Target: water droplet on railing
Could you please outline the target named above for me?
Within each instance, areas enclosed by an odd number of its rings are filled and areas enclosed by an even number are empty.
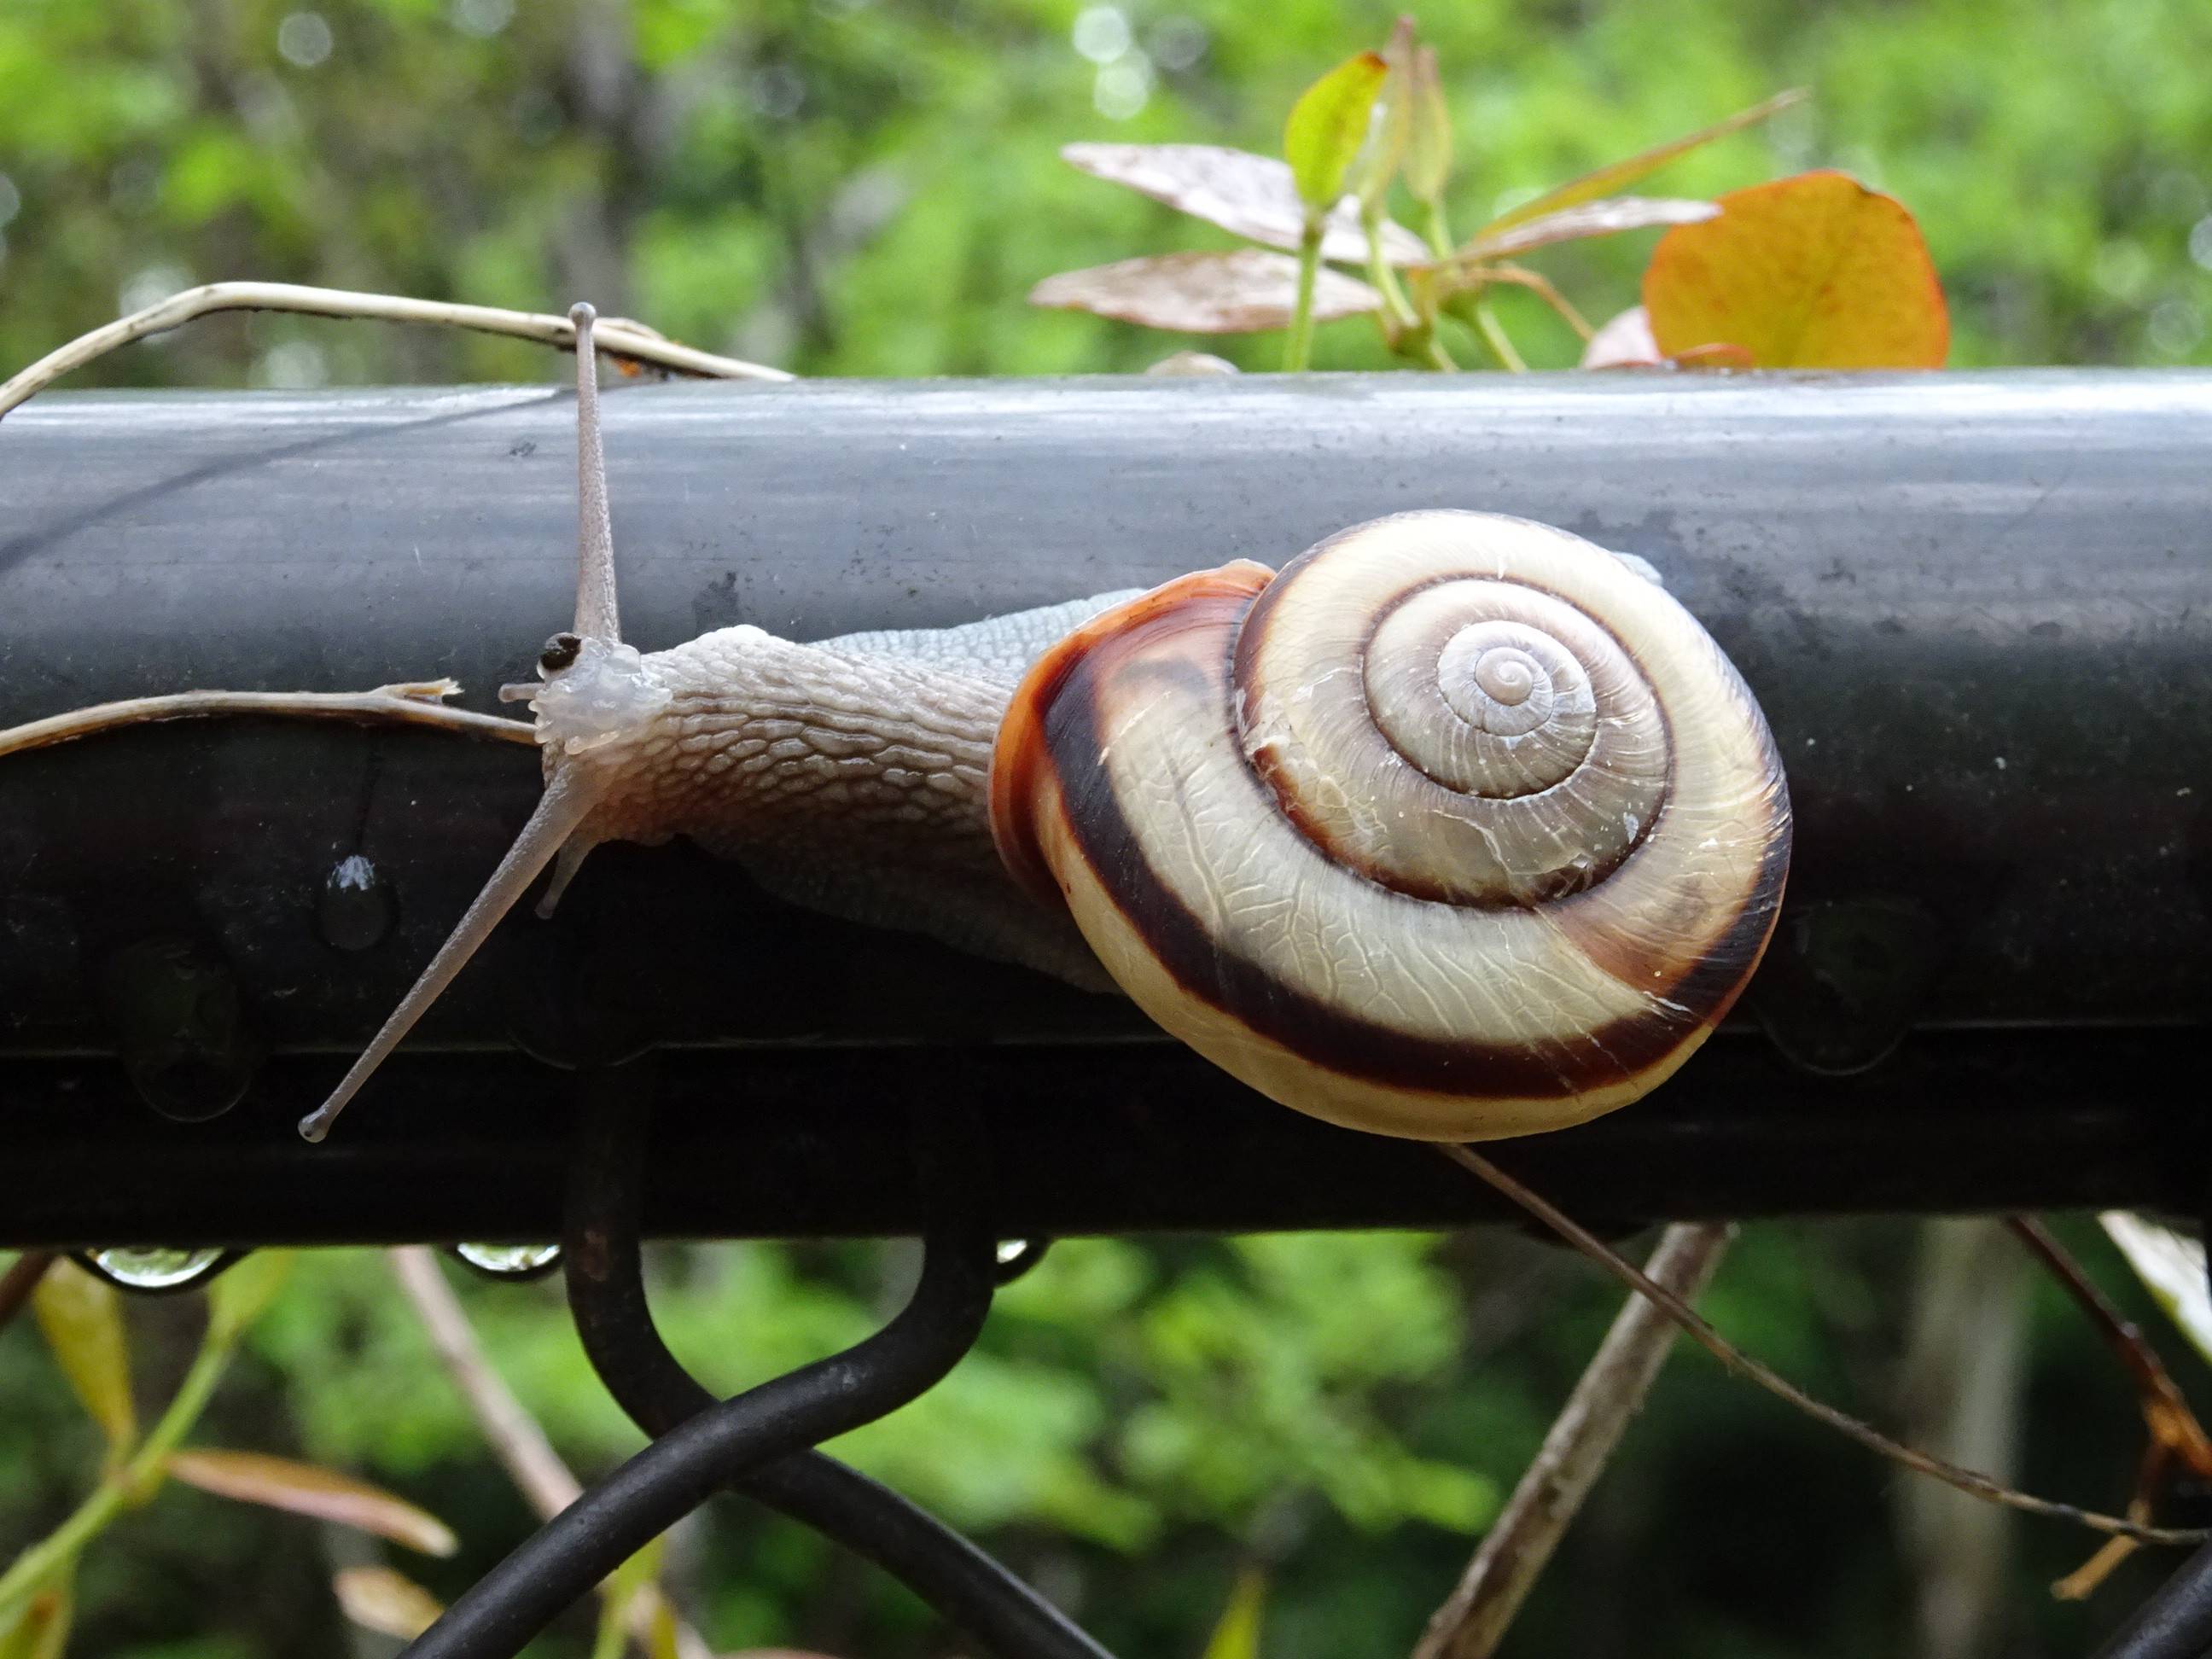
[[[396,917],[397,904],[390,885],[368,858],[356,853],[338,861],[326,876],[317,899],[317,924],[322,938],[335,949],[349,951],[366,951],[384,940]]]
[[[561,1245],[553,1243],[459,1243],[452,1247],[453,1255],[467,1266],[487,1276],[505,1279],[532,1279],[550,1272],[562,1261]]]
[[[997,1244],[994,1254],[996,1282],[1001,1285],[1012,1283],[1030,1271],[1042,1259],[1051,1243],[1048,1237],[1004,1239]]]
[[[228,1253],[223,1248],[111,1247],[92,1250],[79,1259],[95,1273],[121,1288],[141,1291],[171,1291],[186,1289],[214,1276]]]

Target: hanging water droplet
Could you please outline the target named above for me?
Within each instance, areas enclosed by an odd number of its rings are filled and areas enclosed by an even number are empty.
[[[506,1279],[534,1278],[551,1271],[562,1257],[558,1243],[460,1243],[452,1248],[456,1257],[466,1265],[487,1276]]]
[[[384,939],[396,919],[397,903],[391,886],[370,860],[356,853],[337,862],[326,877],[317,897],[317,927],[325,941],[339,951],[356,951],[368,950]]]
[[[1044,1255],[1052,1242],[1045,1237],[1003,1240],[997,1243],[994,1254],[996,1282],[1001,1285],[1010,1284],[1031,1270]]]
[[[100,1276],[123,1289],[142,1291],[171,1291],[188,1288],[212,1277],[230,1253],[222,1248],[110,1247],[91,1251],[79,1259]]]

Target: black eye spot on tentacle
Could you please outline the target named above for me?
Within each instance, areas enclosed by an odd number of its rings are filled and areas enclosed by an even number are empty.
[[[549,674],[565,670],[575,661],[582,641],[577,634],[563,631],[552,635],[545,644],[539,659],[540,669]]]

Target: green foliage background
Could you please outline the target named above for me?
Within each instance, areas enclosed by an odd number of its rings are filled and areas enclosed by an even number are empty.
[[[1211,141],[1270,149],[1294,93],[1321,68],[1385,33],[1388,9],[1309,0],[1130,0],[1124,11],[1000,0],[653,0],[587,4],[476,0],[9,0],[0,9],[0,360],[14,367],[161,292],[217,277],[288,279],[549,310],[581,295],[692,342],[822,374],[1047,374],[1133,369],[1187,342],[1023,304],[1029,284],[1055,270],[1225,239],[1060,163],[1066,140]],[[1511,1235],[1064,1243],[1003,1299],[983,1348],[937,1394],[841,1449],[986,1538],[1129,1656],[1196,1653],[1242,1566],[1266,1572],[1269,1659],[1403,1654],[1601,1334],[1613,1299],[1571,1261]],[[1458,221],[1798,83],[1814,103],[1680,165],[1656,182],[1686,195],[1836,164],[1900,195],[1920,216],[1954,303],[1954,364],[2211,362],[2212,10],[2197,0],[1975,0],[1522,4],[1462,0],[1422,10],[1458,115]],[[1515,1652],[1642,1656],[1839,1656],[1904,1650],[1915,1595],[1889,1471],[1689,1358],[1674,1367],[1528,1614]],[[373,1255],[331,1252],[305,1263],[224,1391],[205,1438],[336,1461],[401,1488],[457,1524],[465,1555],[412,1571],[449,1595],[495,1559],[526,1523]],[[349,1650],[325,1584],[355,1547],[308,1527],[172,1491],[94,1552],[76,1653],[143,1659],[252,1659]],[[1710,1303],[1738,1339],[1820,1390],[1893,1419],[1917,1244],[1908,1224],[1754,1228]],[[913,1264],[900,1247],[671,1249],[653,1265],[679,1350],[718,1385],[732,1388],[853,1339],[893,1302]],[[718,1644],[793,1643],[884,1659],[961,1650],[916,1605],[799,1532],[728,1504],[682,1537],[675,1577]],[[218,385],[555,378],[558,364],[526,346],[260,317],[219,319],[103,362],[79,383]],[[2125,1387],[2054,1291],[2032,1291],[2024,1479],[2091,1502],[2120,1503],[2138,1443]],[[25,1322],[0,1336],[0,1554],[52,1522],[97,1465],[97,1449]],[[469,1298],[502,1365],[578,1466],[602,1469],[637,1442],[589,1377],[550,1288],[475,1285]],[[2139,1561],[2087,1609],[2052,1606],[2042,1586],[2087,1552],[2073,1534],[2018,1527],[1994,1629],[2011,1654],[2084,1651],[2158,1571]],[[1594,317],[1631,303],[1648,236],[1536,256]],[[136,1313],[149,1393],[184,1363],[192,1311],[173,1301]],[[1538,363],[1571,362],[1576,342],[1535,303],[1508,292],[1499,305]],[[1373,331],[1359,321],[1322,331],[1323,367],[1382,367]],[[2110,1284],[2125,1278],[2091,1231],[2075,1231]],[[1274,361],[1273,339],[1228,349],[1255,367]],[[535,1651],[583,1653],[580,1623]]]

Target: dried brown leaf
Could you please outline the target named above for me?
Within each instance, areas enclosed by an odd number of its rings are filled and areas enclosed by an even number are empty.
[[[1695,223],[1717,217],[1723,210],[1712,202],[1692,199],[1620,197],[1587,203],[1523,222],[1504,230],[1486,231],[1462,246],[1454,258],[1462,261],[1502,258],[1543,246],[1644,228]]]
[[[1651,331],[1648,314],[1640,305],[1624,310],[1600,326],[1587,343],[1579,367],[1587,369],[1628,367],[1656,367],[1662,360]]]
[[[434,1516],[387,1491],[328,1468],[260,1454],[205,1449],[178,1451],[166,1460],[169,1474],[211,1493],[356,1528],[429,1555],[450,1556],[459,1547],[453,1531]]]
[[[1293,252],[1300,244],[1305,212],[1287,162],[1224,147],[1184,144],[1075,143],[1062,147],[1062,157],[1083,171],[1132,189],[1255,242]],[[1339,203],[1328,217],[1321,252],[1325,260],[1364,265],[1369,246],[1353,199]],[[1425,243],[1407,228],[1386,220],[1380,228],[1385,259],[1392,264],[1419,264],[1431,257]]]
[[[1285,255],[1252,248],[1218,252],[1189,252],[1133,259],[1048,276],[1030,290],[1030,303],[1043,307],[1080,310],[1164,330],[1195,333],[1246,333],[1286,327],[1293,318],[1298,274],[1297,261]],[[1375,311],[1382,298],[1370,285],[1331,270],[1317,271],[1312,314],[1320,322]]]
[[[442,1605],[424,1588],[389,1568],[376,1566],[343,1569],[333,1578],[333,1589],[344,1615],[356,1626],[410,1642],[427,1630],[443,1612]]]
[[[1594,170],[1539,196],[1497,217],[1477,234],[1486,236],[1569,207],[1608,195],[1632,183],[1686,153],[1805,100],[1809,94],[1803,88],[1784,92],[1710,126]]]

